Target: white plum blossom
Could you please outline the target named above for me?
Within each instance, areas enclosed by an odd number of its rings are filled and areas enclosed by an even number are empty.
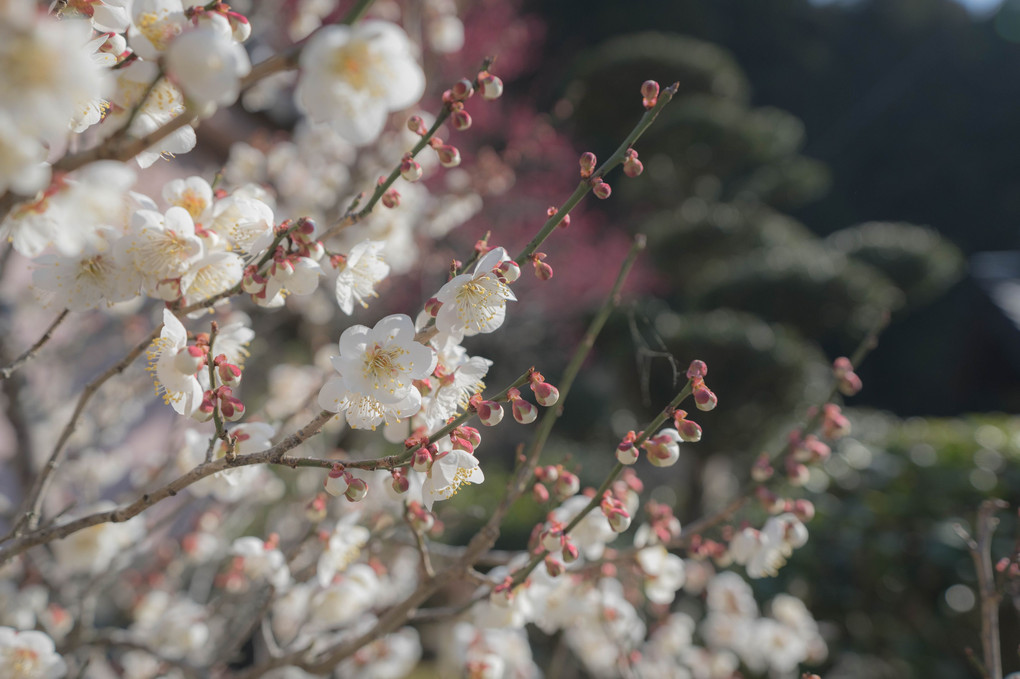
[[[370,536],[368,529],[362,526],[348,522],[340,522],[329,536],[326,546],[317,563],[316,571],[317,579],[320,585],[325,587],[333,580],[337,573],[343,572],[346,568],[358,558],[363,547],[368,543]]]
[[[159,58],[176,38],[187,28],[188,23],[181,0],[134,0],[132,7],[132,23],[128,34],[130,46],[138,55],[147,60],[154,60]]]
[[[150,210],[137,210],[131,220],[131,231],[117,242],[117,254],[125,265],[133,267],[143,280],[143,286],[148,293],[155,296],[157,286],[165,280],[181,278],[204,253],[203,243],[196,235],[193,219],[186,209],[174,206],[168,209],[165,214]]]
[[[435,501],[451,499],[465,483],[479,484],[484,481],[484,475],[479,466],[478,460],[472,454],[460,449],[453,449],[439,455],[430,466],[422,486],[422,497],[425,508],[431,511]]]
[[[239,283],[243,276],[244,262],[235,252],[213,252],[192,263],[188,270],[180,278],[180,288],[184,304],[189,305],[206,300],[230,289]]]
[[[163,327],[160,337],[154,341],[147,352],[148,364],[147,368],[154,377],[157,394],[179,414],[190,415],[196,411],[202,401],[203,390],[195,374],[185,374],[180,371],[175,360],[178,353],[187,346],[187,333],[183,325],[170,310],[163,309]]]
[[[440,363],[436,368],[432,391],[427,398],[423,410],[426,428],[430,432],[434,431],[445,423],[447,419],[467,407],[470,397],[485,390],[484,378],[492,364],[491,360],[481,357],[470,357],[461,349],[453,365]]]
[[[197,176],[191,176],[186,178],[176,178],[166,183],[162,190],[162,197],[169,205],[184,208],[189,214],[195,223],[205,223],[212,210],[214,199],[212,187],[204,178]]]
[[[571,539],[586,558],[591,559],[597,559],[601,557],[606,544],[616,539],[618,535],[611,527],[603,512],[599,511],[592,511],[587,514],[570,533]],[[591,499],[583,495],[576,495],[567,499],[558,507],[550,513],[550,519],[565,525],[569,523],[586,508]]]
[[[356,302],[366,309],[368,305],[365,299],[369,297],[376,297],[375,286],[389,274],[390,268],[379,255],[386,243],[380,241],[365,240],[352,248],[344,260],[339,263],[338,274],[335,285],[335,293],[339,307],[345,313],[349,315],[353,312],[353,306]]]
[[[179,598],[160,590],[150,590],[135,608],[135,622],[131,628],[133,635],[154,648],[159,648],[161,653],[171,659],[189,658],[193,660],[197,658],[210,637],[210,631],[206,619],[208,614],[205,607],[189,599]]]
[[[43,632],[32,630],[20,631],[7,627],[0,627],[0,664],[4,669],[4,676],[8,679],[58,679],[66,674],[66,664],[56,652],[53,640]]]
[[[253,495],[255,490],[265,485],[271,474],[261,465],[245,465],[226,469],[202,479],[188,487],[189,492],[197,496],[211,495],[222,502],[237,502]],[[236,439],[235,452],[242,455],[261,451],[271,447],[276,428],[266,423],[245,423],[229,429],[230,435]],[[205,456],[209,443],[209,435],[190,429],[185,431],[185,441],[177,456],[177,467],[181,473],[185,473],[205,461]],[[223,458],[227,451],[226,443],[218,441],[213,450],[213,459]]]
[[[436,358],[432,349],[416,342],[414,326],[408,316],[399,314],[385,317],[372,329],[359,325],[352,326],[342,333],[339,343],[340,355],[331,359],[333,366],[341,375],[330,378],[320,391],[317,401],[322,408],[335,412],[345,412],[349,424],[355,428],[373,428],[391,419],[403,419],[417,413],[421,406],[421,396],[412,381],[426,377],[434,370]]]
[[[281,593],[290,587],[291,577],[284,554],[271,542],[264,542],[259,537],[241,537],[234,541],[231,548],[231,554],[241,557],[243,572],[250,579],[254,581],[265,581]]]
[[[385,21],[367,20],[352,26],[331,25],[319,30],[309,41],[300,58],[301,76],[296,93],[298,105],[313,121],[330,123],[338,132],[355,145],[365,145],[375,140],[382,131],[389,113],[404,109],[416,103],[424,93],[425,79],[406,33],[397,25]]]
[[[33,272],[33,284],[47,295],[48,302],[62,308],[77,311],[95,308],[105,303],[109,305],[131,299],[137,295],[140,279],[136,272],[121,265],[110,250],[109,242],[115,237],[112,229],[104,229],[94,237],[92,247],[85,247],[81,253],[74,256],[44,255],[35,260],[36,268]]]
[[[350,623],[373,607],[376,603],[381,592],[381,583],[379,577],[370,565],[360,563],[352,565],[341,574],[337,575],[329,585],[314,595],[310,603],[310,613],[309,620],[316,626],[322,628],[330,628],[342,626]]]
[[[645,593],[649,600],[658,604],[670,604],[674,600],[676,591],[682,587],[685,581],[685,568],[683,559],[667,551],[665,547],[660,544],[642,549],[636,554],[636,559],[646,576],[645,585]]]
[[[268,246],[272,240],[273,233],[274,215],[272,208],[261,200],[235,191],[234,194],[216,202],[212,209],[212,220],[204,225],[207,229],[214,231],[230,241],[239,251],[255,253]]]
[[[226,18],[215,14],[208,17],[208,22],[175,38],[166,52],[166,65],[169,76],[174,80],[190,100],[202,107],[213,105],[228,106],[235,102],[240,91],[240,79],[251,71],[251,65],[245,49],[233,39],[230,25]]]
[[[144,520],[137,516],[123,523],[101,523],[75,532],[53,543],[53,548],[61,569],[69,573],[87,573],[95,575],[109,568],[114,559],[144,535]],[[74,513],[68,520],[89,514],[114,509],[115,505],[111,502],[104,501],[84,510]]]
[[[447,334],[459,341],[465,336],[492,332],[501,326],[505,317],[507,300],[516,301],[516,297],[507,285],[494,272],[495,267],[509,258],[503,248],[498,247],[491,250],[479,260],[472,274],[461,274],[451,279],[437,292],[436,297],[442,304],[436,317],[436,326],[441,333]]]

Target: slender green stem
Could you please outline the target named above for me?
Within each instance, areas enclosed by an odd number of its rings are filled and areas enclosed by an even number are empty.
[[[627,151],[649,127],[662,109],[671,100],[678,90],[678,82],[662,90],[655,105],[645,113],[631,132],[612,155],[588,179],[582,180],[568,199],[545,223],[540,231],[525,247],[515,260],[522,267],[526,261],[551,234],[569,213],[593,187],[593,180],[604,176],[617,165],[623,162]]]

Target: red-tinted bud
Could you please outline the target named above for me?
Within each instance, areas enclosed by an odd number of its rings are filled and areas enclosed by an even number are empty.
[[[623,163],[623,172],[629,177],[638,177],[643,171],[643,164],[637,157],[637,153],[631,149],[628,154]]]
[[[191,345],[185,347],[178,352],[174,359],[174,368],[179,372],[185,375],[194,375],[205,364],[206,354],[206,350],[202,347]]]
[[[592,191],[596,197],[604,200],[611,196],[612,190],[609,184],[600,178],[597,178],[593,183]]]
[[[407,126],[409,130],[421,136],[424,136],[428,130],[424,123],[424,121],[420,116],[414,115],[407,120]]]
[[[421,179],[422,175],[422,169],[419,163],[407,154],[401,162],[400,171],[403,178],[410,182],[415,182]]]
[[[462,101],[470,97],[474,92],[473,83],[469,80],[465,78],[458,81],[450,90],[452,98],[456,101]]]
[[[543,406],[548,407],[553,405],[558,401],[559,395],[558,389],[552,385],[545,382],[540,382],[536,383],[532,383],[531,387],[538,403]]]
[[[335,465],[330,471],[324,483],[324,490],[335,498],[347,492],[349,484],[349,474],[344,471],[339,465]]]
[[[659,84],[653,80],[646,80],[641,87],[641,93],[644,107],[647,109],[653,108],[656,103],[660,88]]]
[[[493,100],[499,98],[503,92],[503,81],[498,77],[483,71],[478,74],[478,80],[479,88],[483,97],[487,100]]]
[[[557,577],[564,572],[564,564],[550,555],[544,559],[544,563],[546,570],[550,577]]]
[[[415,451],[412,457],[411,466],[415,471],[424,473],[428,471],[433,462],[433,457],[428,447],[422,447]]]
[[[446,168],[450,168],[458,166],[462,160],[458,149],[451,145],[443,145],[436,150],[441,165]]]
[[[409,490],[409,481],[406,475],[401,473],[395,473],[392,475],[391,486],[394,491],[399,494],[403,494]]]
[[[561,552],[563,560],[566,564],[574,563],[579,557],[579,550],[573,543],[568,541],[563,547]]]
[[[537,418],[538,410],[534,405],[523,399],[519,398],[512,401],[512,412],[515,419],[522,424],[529,424]]]
[[[382,204],[386,207],[391,209],[400,205],[400,195],[396,190],[391,188],[384,193],[381,199]]]
[[[426,301],[424,308],[427,313],[434,318],[436,317],[442,304],[437,298],[433,297]]]
[[[597,164],[597,159],[594,153],[590,152],[585,152],[579,157],[580,170],[580,174],[582,178],[586,179],[590,177],[595,169]]]
[[[553,491],[557,499],[561,501],[573,496],[577,494],[580,488],[580,482],[578,478],[575,474],[564,470],[560,472],[559,476],[554,484]]]
[[[497,265],[494,269],[497,276],[505,283],[512,283],[519,279],[520,275],[520,266],[513,260],[506,260]]]
[[[221,362],[216,368],[221,384],[231,387],[236,386],[241,381],[242,371],[235,365],[225,362]]]
[[[456,110],[451,113],[450,121],[455,130],[462,131],[469,129],[472,124],[472,118],[467,112],[461,109],[462,110]]]
[[[809,479],[810,473],[806,465],[798,462],[792,456],[786,458],[786,462],[785,469],[788,481],[792,486],[799,487],[804,485]]]
[[[770,462],[769,454],[763,452],[756,460],[752,467],[751,472],[752,479],[756,482],[763,483],[773,476],[774,470]]]
[[[500,403],[492,401],[481,401],[476,406],[477,413],[482,424],[486,426],[494,426],[500,423],[504,415],[504,411]]]
[[[357,502],[363,500],[367,494],[368,490],[367,482],[362,479],[354,477],[349,480],[349,485],[345,493],[346,499],[351,502]]]
[[[704,411],[711,411],[717,406],[718,402],[716,395],[706,386],[703,385],[694,389],[693,396],[698,409]]]
[[[550,496],[547,488],[541,483],[535,483],[532,489],[532,495],[535,501],[540,504],[543,504],[548,501]]]
[[[704,379],[707,375],[708,368],[706,362],[697,359],[692,361],[686,373],[687,378],[690,380]]]
[[[793,506],[793,513],[803,522],[808,522],[815,517],[815,508],[812,502],[809,500],[801,498],[794,501]]]

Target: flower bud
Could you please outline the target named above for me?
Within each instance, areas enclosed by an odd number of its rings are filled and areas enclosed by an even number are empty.
[[[553,491],[557,499],[561,501],[573,496],[577,494],[580,488],[580,482],[578,477],[574,474],[564,470],[560,474],[553,486]]]
[[[515,419],[522,424],[529,424],[537,418],[538,411],[536,407],[529,402],[521,398],[512,400],[512,412]]]
[[[201,422],[205,422],[212,419],[216,406],[212,392],[208,390],[203,394],[203,401],[191,416],[194,420]]]
[[[308,243],[304,249],[304,255],[310,259],[317,262],[321,260],[325,254],[325,248],[321,241],[316,240]]]
[[[540,534],[540,541],[543,548],[549,552],[554,553],[560,550],[563,544],[563,533],[561,528],[549,528]]]
[[[606,518],[608,519],[611,529],[617,533],[621,533],[627,530],[631,523],[631,517],[624,509],[617,509],[609,513]]]
[[[609,198],[612,191],[610,185],[599,177],[593,184],[593,192],[596,197],[603,200]]]
[[[367,483],[361,478],[354,477],[349,480],[349,484],[345,494],[346,499],[351,502],[359,502],[367,496],[368,488]]]
[[[647,109],[654,107],[657,102],[657,98],[660,90],[659,84],[653,80],[646,80],[641,87],[641,93],[643,101],[643,106]]]
[[[174,368],[183,375],[194,375],[205,364],[206,354],[202,347],[191,345],[185,347],[178,352],[174,359]]]
[[[400,205],[400,195],[396,190],[391,188],[384,193],[381,199],[382,204],[386,207],[391,209]]]
[[[512,283],[519,279],[520,275],[520,266],[513,260],[507,260],[497,265],[494,270],[504,283]]]
[[[450,168],[458,166],[462,160],[458,149],[451,145],[443,145],[436,150],[441,165],[446,168]]]
[[[423,137],[428,131],[423,119],[417,115],[412,115],[407,122],[407,126],[409,130]]]
[[[562,549],[562,555],[563,561],[567,564],[574,563],[579,557],[579,551],[575,544],[571,543],[568,537],[568,541],[564,545]]]
[[[532,494],[533,498],[537,503],[542,504],[548,501],[550,496],[547,488],[541,483],[535,483],[532,489]]]
[[[409,488],[409,481],[406,475],[402,473],[394,473],[392,474],[391,487],[396,494],[402,494],[408,492]]]
[[[678,423],[678,427],[677,428],[683,441],[688,442],[697,442],[701,440],[702,436],[702,428],[697,423],[690,420],[684,419]]]
[[[619,444],[616,450],[616,458],[621,464],[630,465],[635,464],[639,456],[639,448],[631,442],[625,440]]]
[[[324,482],[324,490],[332,496],[338,497],[346,492],[349,486],[348,475],[339,465],[335,465],[328,474]]]
[[[531,388],[536,398],[536,400],[541,406],[549,407],[556,404],[559,398],[559,391],[555,386],[543,381],[535,381],[531,383]]]
[[[560,576],[564,571],[564,565],[558,560],[551,555],[545,557],[544,564],[547,572],[549,576],[554,578]]]
[[[464,131],[470,128],[472,124],[472,117],[465,111],[461,109],[452,112],[450,118],[452,126],[459,131]]]
[[[707,376],[707,364],[703,361],[695,359],[691,362],[687,370],[686,375],[689,380],[705,379],[703,378]]]
[[[484,71],[479,73],[477,81],[483,98],[487,100],[493,100],[499,98],[503,92],[503,81],[498,77]]]
[[[544,281],[550,280],[554,274],[552,267],[547,263],[542,261],[537,256],[533,256],[532,262],[534,267],[534,271],[537,278]],[[537,253],[544,257],[544,253]]]
[[[592,174],[597,164],[597,159],[594,153],[590,152],[585,152],[579,157],[580,172],[580,176],[585,179],[589,178]]]
[[[242,402],[238,399],[229,396],[220,398],[220,410],[221,414],[226,421],[233,422],[239,420],[244,414],[245,408]]]
[[[127,48],[126,40],[123,35],[116,33],[110,33],[101,47],[99,51],[118,56],[124,53]]]
[[[629,177],[635,177],[639,175],[643,172],[643,164],[639,161],[637,152],[632,149],[628,149],[623,165],[623,172]]]
[[[786,461],[786,467],[785,469],[788,481],[792,486],[799,487],[804,485],[809,479],[810,473],[806,465],[796,461],[794,457],[788,457]]]
[[[504,412],[500,403],[492,401],[483,401],[477,404],[476,408],[479,418],[483,425],[488,426],[495,426],[499,424],[503,418]]]
[[[514,597],[514,592],[512,588],[512,577],[507,576],[505,580],[494,588],[490,595],[490,603],[501,608],[508,608],[512,602]]]
[[[751,476],[754,481],[758,483],[763,483],[773,476],[774,470],[771,464],[768,453],[762,453],[756,460],[751,469]]]
[[[401,175],[404,179],[410,182],[416,182],[422,178],[422,169],[419,163],[408,154],[404,158],[401,163],[400,169]]]
[[[424,310],[432,317],[435,318],[437,315],[442,304],[436,297],[432,297],[427,300],[424,306]]]
[[[717,405],[718,401],[716,395],[709,389],[705,385],[695,388],[693,394],[696,405],[700,411],[712,411]]]
[[[237,366],[223,361],[216,368],[221,384],[231,387],[236,386],[241,381],[242,371]]]
[[[242,289],[245,293],[252,294],[257,294],[265,290],[267,279],[256,272],[254,265],[246,270],[242,280]]]
[[[666,428],[644,442],[643,446],[646,450],[649,461],[655,466],[662,467],[672,466],[679,460],[679,447],[678,442],[682,439],[676,429]]]
[[[462,101],[472,96],[474,92],[473,82],[467,78],[463,78],[456,83],[455,83],[451,89],[452,97],[457,101]]]
[[[815,517],[815,508],[812,502],[809,500],[801,498],[794,501],[793,506],[793,513],[803,522],[808,522]]]
[[[428,471],[433,462],[433,456],[427,447],[422,447],[415,451],[412,457],[411,466],[415,471],[425,473]]]

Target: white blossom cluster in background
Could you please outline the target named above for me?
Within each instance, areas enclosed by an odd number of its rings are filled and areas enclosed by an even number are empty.
[[[561,392],[531,366],[511,386],[486,384],[495,359],[473,354],[475,337],[500,331],[513,317],[522,265],[531,260],[540,279],[553,275],[534,248],[519,255],[481,239],[465,261],[424,280],[420,305],[355,324],[393,277],[422,265],[419,243],[444,236],[483,208],[450,138],[471,126],[465,107],[500,97],[503,82],[485,70],[449,86],[427,82],[421,52],[454,53],[465,43],[457,2],[424,2],[411,40],[394,1],[347,26],[334,19],[335,3],[300,0],[281,27],[300,51],[250,58],[270,42],[254,19],[268,11],[251,2],[251,18],[221,2],[177,0],[74,0],[45,8],[27,0],[0,2],[0,192],[10,204],[0,227],[11,269],[28,273],[3,285],[14,329],[65,312],[76,335],[65,358],[47,344],[18,373],[26,375],[17,407],[34,436],[0,466],[0,678],[173,679],[232,675],[254,666],[264,677],[404,677],[425,661],[449,677],[541,677],[527,628],[558,636],[589,675],[727,679],[743,672],[782,679],[826,658],[826,644],[804,603],[786,594],[773,597],[763,616],[746,580],[774,576],[806,539],[811,503],[783,499],[764,487],[772,473],[767,460],[755,466],[761,522],[728,527],[718,542],[687,535],[669,508],[648,500],[634,466],[644,457],[657,469],[676,465],[702,432],[675,401],[649,427],[593,452],[616,466],[601,492],[582,486],[576,465],[526,463],[522,452],[509,476],[497,446],[482,446],[486,427],[526,425],[557,412]],[[442,545],[444,522],[476,521],[456,498],[470,486],[494,496],[512,493],[543,508],[528,545],[475,569],[491,547]],[[196,150],[196,127],[240,99],[247,110],[267,110],[282,99],[298,114],[291,133],[271,139],[232,142],[221,172],[188,169],[176,157]],[[705,412],[716,407],[703,362],[692,362],[684,396]],[[436,116],[415,109],[429,87],[442,97],[445,141],[430,130]],[[828,450],[809,435],[795,445],[796,465],[818,462]],[[357,430],[359,450],[339,451],[331,443],[344,429]],[[646,82],[634,106],[654,109],[660,87]],[[830,438],[846,432],[837,409],[824,415]],[[413,612],[443,609],[435,620],[416,620]],[[602,198],[609,189],[597,176],[590,186]],[[443,592],[414,599],[437,582]]]

